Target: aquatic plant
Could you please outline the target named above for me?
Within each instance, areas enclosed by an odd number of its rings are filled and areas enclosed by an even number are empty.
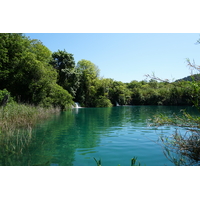
[[[176,129],[175,133],[168,136],[163,135],[159,137],[157,142],[162,146],[164,155],[172,162],[176,165],[200,165],[200,116],[192,116],[184,110],[181,110],[183,114],[181,117],[175,115],[170,118],[162,114],[154,116],[153,123],[154,126],[173,125],[187,128],[185,134],[179,133]],[[192,81],[188,83],[191,89],[190,96],[191,101],[196,109],[200,112],[200,104],[199,100],[200,86],[200,82],[195,80],[194,76],[191,74],[191,79]],[[198,66],[194,63],[192,64],[188,58],[187,60],[188,66],[194,70],[197,70],[200,75],[200,66]],[[180,89],[180,85],[176,85],[175,89]],[[155,80],[159,78],[153,77]]]
[[[131,166],[137,166],[136,164],[137,158],[138,157],[135,157],[131,159]],[[138,165],[139,167],[140,166],[140,162],[139,161]]]
[[[131,166],[142,166],[141,165],[139,161],[138,165],[136,165],[137,157],[133,157],[131,160]],[[98,159],[94,158],[95,162],[96,162],[97,166],[102,166],[101,159],[97,160]],[[119,164],[118,166],[120,166]]]
[[[24,152],[28,153],[27,150],[33,140],[35,135],[33,133],[33,127],[40,123],[54,114],[60,112],[60,109],[51,107],[47,108],[41,108],[43,107],[21,104],[14,102],[8,104],[5,106],[1,106],[0,109],[0,153],[1,157],[0,161],[1,161],[0,165],[12,165],[15,163],[20,163],[19,160],[21,159]]]
[[[43,108],[43,107],[21,104],[13,103],[9,103],[11,104],[8,104],[4,107],[0,107],[0,131],[3,132],[8,132],[13,131],[20,128],[25,128],[29,129],[31,126],[31,128],[38,122],[42,120],[47,119],[50,115],[54,113],[58,113],[60,111],[59,108],[52,108],[54,107],[47,108]]]
[[[97,166],[101,166],[101,159],[97,160],[98,159],[94,158],[95,162],[96,162]]]

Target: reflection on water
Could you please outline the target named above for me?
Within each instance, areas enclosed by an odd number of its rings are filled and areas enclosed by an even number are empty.
[[[135,155],[142,165],[151,166],[155,166],[174,165],[163,156],[162,148],[154,142],[158,139],[158,134],[170,134],[174,132],[176,127],[165,127],[157,128],[148,126],[148,119],[154,115],[160,113],[164,113],[170,116],[174,113],[179,113],[183,107],[161,106],[121,106],[110,108],[85,108],[73,109],[54,116],[43,124],[39,124],[33,131],[31,135],[28,139],[25,133],[18,133],[18,137],[5,138],[1,137],[0,161],[0,165],[13,165],[25,166],[29,165],[36,166],[84,166],[96,165],[93,158],[101,159],[104,166],[115,166],[120,164],[122,166],[130,166],[130,161]],[[194,109],[187,107],[191,113],[196,111]]]

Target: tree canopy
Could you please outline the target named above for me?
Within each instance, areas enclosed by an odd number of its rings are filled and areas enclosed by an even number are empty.
[[[82,59],[76,63],[73,54],[69,53],[64,49],[52,53],[42,42],[36,39],[31,39],[22,34],[12,33],[0,33],[0,90],[6,89],[16,101],[34,104],[36,105],[40,104],[45,106],[56,105],[60,106],[64,108],[68,105],[73,104],[73,101],[78,102],[83,106],[89,107],[108,106],[119,104],[120,105],[193,105],[193,97],[196,95],[193,86],[188,79],[170,83],[166,82],[161,82],[152,79],[149,81],[145,80],[139,81],[132,81],[129,83],[125,83],[111,79],[100,77],[100,71],[97,65],[88,60]],[[199,80],[195,80],[198,87],[200,84]]]
[[[45,106],[53,105],[62,106],[72,103],[72,98],[70,94],[60,86],[56,84],[57,80],[57,75],[56,70],[51,67],[50,63],[52,54],[50,50],[42,44],[42,42],[38,40],[32,40],[25,36],[21,34],[9,34],[1,33],[0,38],[0,90],[7,89],[16,100],[22,102],[37,104],[41,104]],[[68,96],[67,101],[58,97],[60,96],[55,94],[58,92],[63,94],[63,96]],[[55,88],[57,88],[56,93],[55,92]]]

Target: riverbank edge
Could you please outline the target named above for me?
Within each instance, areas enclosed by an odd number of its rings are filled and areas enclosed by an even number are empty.
[[[58,107],[49,107],[47,108],[39,106],[35,106],[27,104],[14,103],[10,103],[5,106],[0,107],[0,134],[4,134],[12,132],[14,132],[20,129],[29,130],[33,128],[36,124],[47,119],[51,117],[52,114],[59,114],[62,110]]]

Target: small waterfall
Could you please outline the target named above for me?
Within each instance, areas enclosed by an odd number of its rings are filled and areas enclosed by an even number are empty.
[[[118,102],[116,100],[116,106],[120,106]]]
[[[81,108],[80,104],[77,102],[75,102],[75,108]]]

